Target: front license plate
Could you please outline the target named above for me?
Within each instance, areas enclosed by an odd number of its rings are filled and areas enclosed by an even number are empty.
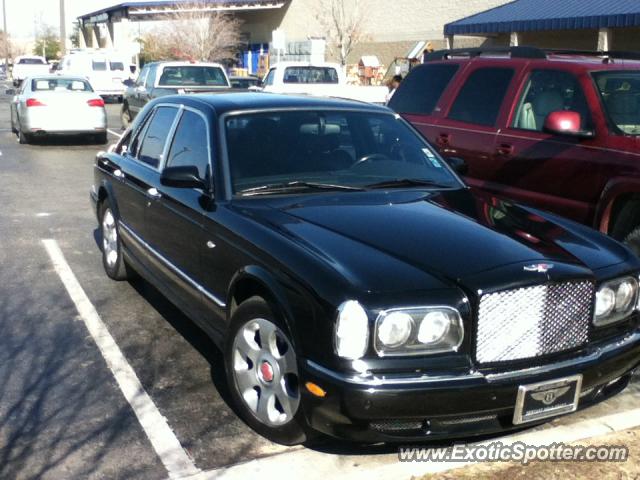
[[[569,377],[527,385],[520,385],[518,392],[513,420],[513,424],[522,424],[572,412],[577,410],[582,381],[582,374]]]

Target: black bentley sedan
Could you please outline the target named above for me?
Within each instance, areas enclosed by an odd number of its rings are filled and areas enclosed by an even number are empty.
[[[626,247],[590,229],[552,215],[467,188],[451,167],[401,118],[386,108],[349,101],[249,93],[165,97],[149,103],[113,149],[97,155],[91,196],[101,228],[104,267],[108,276],[119,281],[136,273],[153,284],[200,326],[222,349],[232,399],[244,420],[258,432],[280,444],[302,443],[313,431],[363,442],[396,441],[460,437],[506,431],[590,406],[622,390],[640,361],[639,262]]]

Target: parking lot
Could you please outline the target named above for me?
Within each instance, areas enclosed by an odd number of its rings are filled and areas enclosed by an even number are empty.
[[[221,355],[202,332],[146,282],[112,282],[104,274],[99,253],[99,232],[87,196],[93,179],[93,162],[96,151],[104,147],[78,139],[41,141],[33,145],[19,145],[9,126],[9,95],[0,96],[0,302],[0,382],[0,478],[146,478],[238,478],[250,472],[280,472],[283,478],[339,476],[378,478],[408,478],[425,466],[410,466],[398,464],[395,446],[363,447],[327,441],[311,448],[287,448],[272,444],[251,431],[228,406]],[[631,426],[640,415],[637,377],[625,392],[598,406],[523,433],[533,439],[574,440]],[[111,142],[120,133],[119,105],[107,105]]]

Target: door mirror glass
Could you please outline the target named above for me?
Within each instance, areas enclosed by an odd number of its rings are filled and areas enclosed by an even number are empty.
[[[204,181],[199,177],[198,168],[194,166],[176,166],[165,168],[160,177],[160,183],[165,186],[177,188],[196,188],[204,190],[208,190]]]
[[[125,86],[129,87],[133,87],[135,84],[136,83],[132,80],[130,79],[126,79],[122,82]]]
[[[548,114],[544,122],[543,130],[548,133],[559,135],[564,135],[587,138],[594,135],[592,131],[586,131],[581,129],[582,120],[581,116],[578,112],[565,110],[555,111]]]

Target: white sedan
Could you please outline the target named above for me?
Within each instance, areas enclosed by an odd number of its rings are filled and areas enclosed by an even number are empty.
[[[104,100],[94,92],[88,81],[82,77],[72,76],[43,75],[26,78],[11,104],[11,121],[12,131],[18,135],[21,144],[29,143],[35,136],[56,135],[91,135],[97,143],[103,144],[107,142],[107,121]]]

